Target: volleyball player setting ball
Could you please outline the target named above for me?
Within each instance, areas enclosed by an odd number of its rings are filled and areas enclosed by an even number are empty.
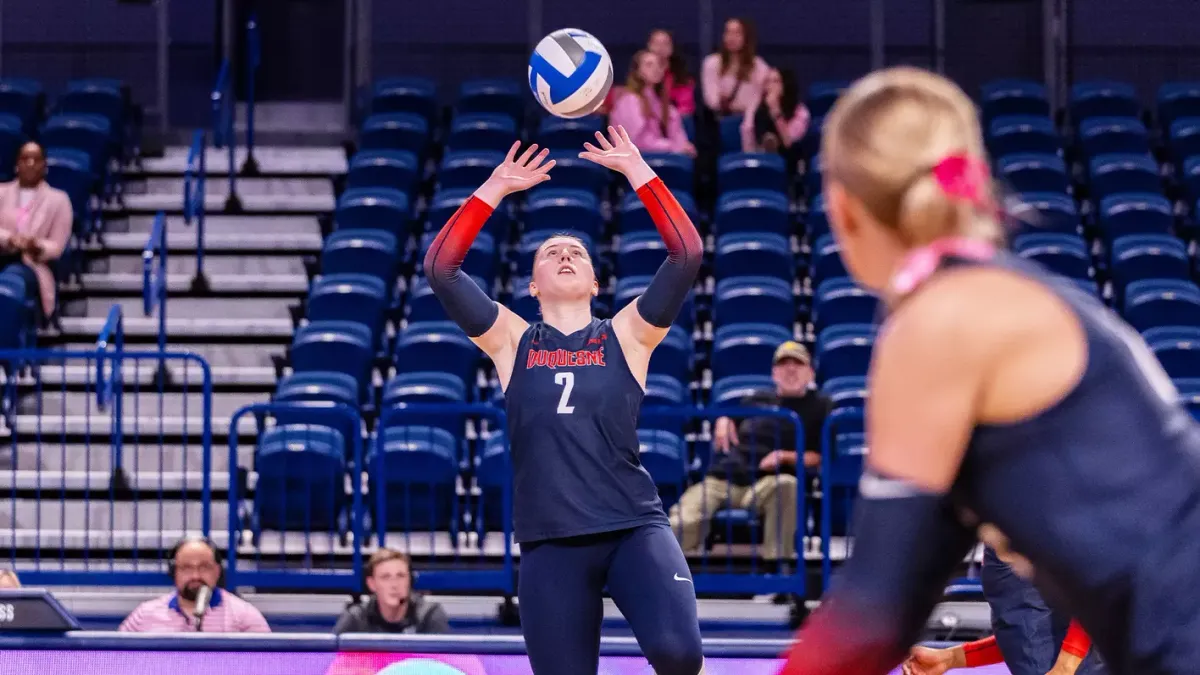
[[[531,324],[491,299],[459,268],[474,238],[503,197],[550,180],[554,161],[535,145],[518,154],[520,143],[514,143],[505,160],[438,233],[424,260],[425,275],[448,314],[492,360],[505,396],[514,474],[514,534],[522,550],[518,592],[522,628],[533,672],[539,675],[596,675],[605,588],[628,621],[648,661],[658,675],[695,675],[702,672],[703,662],[695,595],[688,564],[670,527],[651,477],[640,464],[636,428],[651,353],[666,335],[693,284],[701,262],[702,242],[690,219],[638,151],[623,128],[607,128],[579,156],[624,175],[647,208],[669,252],[644,294],[606,321],[593,318],[590,303],[599,290],[590,254],[577,238],[552,236],[536,251],[529,291],[539,302],[542,320]]]
[[[971,101],[957,86],[940,76],[910,67],[869,74],[845,92],[827,118],[822,147],[826,202],[843,258],[857,281],[880,292],[889,312],[874,349],[866,423],[870,450],[855,509],[855,549],[831,592],[801,630],[782,670],[783,674],[882,675],[900,663],[918,637],[951,572],[976,542],[976,529],[985,523],[1034,566],[1034,580],[1050,604],[1077,619],[1113,674],[1183,675],[1200,669],[1200,429],[1178,402],[1172,383],[1138,334],[1094,298],[1032,263],[994,249],[1001,236],[980,127]]]

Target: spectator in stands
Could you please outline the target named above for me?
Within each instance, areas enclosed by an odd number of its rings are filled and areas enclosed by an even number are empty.
[[[752,417],[738,422],[723,416],[715,421],[712,444],[714,455],[709,474],[704,481],[688,488],[671,511],[671,522],[685,552],[697,552],[704,543],[712,514],[723,508],[756,508],[762,517],[762,556],[769,561],[790,561],[795,553],[795,535],[797,523],[797,471],[819,467],[821,429],[833,403],[813,387],[814,375],[808,350],[798,342],[788,341],[779,346],[774,354],[772,375],[776,390],[758,392],[742,400],[741,405],[749,407],[775,407],[795,411],[803,423],[804,448],[794,448],[796,431],[789,422],[773,417]]]
[[[168,554],[169,571],[175,587],[174,591],[140,604],[122,623],[119,630],[125,632],[167,633],[190,632],[233,633],[266,633],[271,631],[264,617],[254,606],[220,587],[223,574],[216,547],[206,539],[188,538],[179,542]],[[201,620],[196,619],[197,602],[202,586],[212,589],[208,607]]]
[[[726,21],[720,50],[704,59],[701,72],[701,82],[705,104],[719,117],[743,113],[753,109],[761,99],[769,68],[765,61],[757,56],[755,30],[753,24],[746,18],[732,18]]]
[[[667,65],[663,83],[671,102],[683,117],[691,116],[695,111],[695,80],[689,72],[683,56],[676,50],[672,33],[664,29],[656,29],[650,33],[646,49],[658,55]]]
[[[696,156],[696,149],[688,139],[678,110],[671,104],[670,95],[664,83],[666,68],[664,60],[650,50],[642,50],[635,54],[625,86],[625,93],[617,100],[610,116],[610,124],[624,127],[635,145],[644,152],[664,152],[685,154],[692,157]]]
[[[807,108],[799,99],[799,91],[794,74],[788,69],[771,68],[767,77],[763,97],[756,105],[746,111],[741,128],[743,152],[779,152],[790,159],[793,145],[805,135],[811,116]]]
[[[0,589],[7,588],[20,588],[21,584],[15,571],[9,570],[0,570]]]
[[[18,273],[24,280],[27,294],[41,314],[39,322],[53,313],[56,299],[55,274],[47,264],[60,257],[72,232],[73,212],[69,197],[62,191],[52,187],[45,181],[47,168],[44,149],[34,141],[21,146],[16,165],[17,180],[0,184],[0,270]]]
[[[348,607],[338,619],[333,630],[334,634],[353,633],[400,633],[433,634],[450,632],[448,617],[440,604],[428,600],[412,590],[413,574],[410,556],[393,549],[382,548],[373,553],[365,567],[365,583],[371,594],[366,602]]]

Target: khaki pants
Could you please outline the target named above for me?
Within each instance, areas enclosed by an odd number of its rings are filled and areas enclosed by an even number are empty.
[[[762,477],[752,486],[734,485],[723,479],[711,476],[688,488],[670,511],[671,523],[685,553],[692,554],[699,552],[707,537],[712,514],[724,508],[754,509],[759,513],[762,523],[761,556],[768,561],[791,560],[795,554],[798,482],[794,475],[781,474]]]

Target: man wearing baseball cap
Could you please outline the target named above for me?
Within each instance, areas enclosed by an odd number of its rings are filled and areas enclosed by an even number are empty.
[[[795,536],[797,521],[798,472],[802,467],[815,471],[820,461],[820,437],[824,421],[832,407],[831,401],[814,387],[814,374],[808,349],[794,340],[779,345],[775,351],[771,373],[774,389],[752,392],[740,401],[740,406],[780,408],[794,411],[802,421],[804,447],[796,448],[796,431],[792,422],[776,417],[752,417],[740,420],[722,417],[715,421],[712,437],[713,459],[705,480],[688,488],[671,511],[671,522],[685,552],[695,553],[704,545],[712,513],[727,508],[756,509],[761,519],[761,555],[765,560],[790,562],[795,557]]]

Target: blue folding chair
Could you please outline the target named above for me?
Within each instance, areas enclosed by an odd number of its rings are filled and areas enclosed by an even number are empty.
[[[307,318],[311,321],[338,321],[362,323],[370,328],[373,336],[380,336],[389,294],[384,283],[379,277],[363,274],[348,273],[324,275],[314,281],[307,299]]]
[[[338,200],[334,216],[334,220],[339,231],[364,229],[369,230],[379,230],[390,233],[399,239],[406,237],[410,214],[409,198],[401,191],[389,188],[356,188],[346,190]]]
[[[773,233],[788,237],[792,232],[790,213],[790,207],[787,196],[781,193],[767,190],[739,190],[722,194],[718,200],[715,212],[715,229],[718,234],[729,234],[741,232],[762,232]]]
[[[1082,231],[1079,211],[1074,199],[1065,193],[1028,192],[1015,195],[1008,210],[1012,217],[1020,223],[1022,232],[1037,233],[1058,233],[1079,235]]]
[[[1185,246],[1181,240],[1170,235],[1149,234],[1145,235],[1128,235],[1116,238],[1113,242],[1110,257],[1110,271],[1118,292],[1128,283],[1144,279],[1160,278],[1161,279],[1190,279],[1190,260]]]
[[[684,329],[677,325],[673,325],[664,338],[652,353],[648,369],[648,374],[666,376],[684,383],[690,383],[692,379],[693,342],[690,334]]]
[[[687,469],[685,444],[679,435],[666,430],[652,429],[638,429],[637,434],[639,445],[639,461],[649,474],[658,489],[665,510],[669,510],[672,505],[677,502],[684,489]]]
[[[637,231],[621,237],[616,257],[616,268],[619,278],[641,276],[652,276],[666,259],[667,255],[666,246],[658,232]]]
[[[490,150],[463,150],[446,152],[436,174],[438,190],[473,189],[487,180],[495,169],[504,159],[506,153]]]
[[[427,211],[427,228],[436,231],[441,229],[449,220],[463,203],[471,197],[477,186],[439,190],[433,196]],[[506,241],[512,225],[511,214],[507,203],[503,203],[494,210],[482,228],[482,232],[488,233],[499,241]]]
[[[355,409],[359,406],[361,393],[358,382],[349,374],[336,372],[309,371],[292,373],[281,378],[274,393],[273,401],[281,403],[306,404],[339,404]],[[363,431],[341,415],[326,408],[314,405],[296,409],[281,407],[271,412],[276,425],[297,424],[317,424],[335,429],[345,440],[350,441]],[[353,461],[351,446],[347,444],[346,459]]]
[[[541,119],[535,137],[536,143],[542,147],[554,150],[569,150],[580,151],[585,142],[595,143],[595,133],[602,130],[604,126],[602,117],[598,115],[589,115],[584,117],[572,119],[561,118],[554,116],[547,116]]]
[[[90,156],[85,151],[66,148],[50,148],[46,150],[47,179],[48,184],[65,192],[70,200],[73,213],[73,230],[80,238],[87,238],[97,232],[102,224],[97,210],[93,210],[91,197],[97,184],[97,177],[92,168]]]
[[[1173,82],[1163,84],[1158,91],[1156,99],[1159,120],[1162,126],[1168,129],[1176,120],[1188,117],[1200,117],[1200,82]]]
[[[840,255],[840,249],[835,239],[830,233],[821,237],[812,247],[812,259],[810,267],[812,283],[818,287],[827,280],[849,276]]]
[[[111,123],[103,116],[91,114],[56,114],[47,120],[41,131],[41,141],[44,147],[56,147],[77,149],[87,153],[90,161],[90,166],[106,175],[106,171],[114,138]]]
[[[542,190],[530,195],[526,203],[524,215],[524,232],[546,231],[557,232],[568,230],[582,231],[595,240],[601,236],[604,224],[599,201],[595,194],[579,189],[554,188]]]
[[[819,384],[836,377],[853,376],[866,376],[876,334],[876,326],[871,324],[842,324],[827,328],[818,334],[815,357],[816,379]]]
[[[502,113],[468,113],[458,115],[452,119],[446,142],[447,151],[491,151],[506,152],[520,136],[514,119]]]
[[[1089,164],[1089,181],[1093,198],[1100,199],[1120,192],[1154,193],[1159,195],[1162,191],[1162,185],[1158,170],[1158,163],[1148,154],[1109,154],[1095,157]]]
[[[44,91],[41,83],[35,80],[26,78],[2,78],[0,82],[0,113],[11,114],[16,116],[21,120],[22,128],[27,134],[32,134],[36,129],[42,113],[42,107],[44,103]]]
[[[824,117],[832,107],[836,100],[845,89],[849,87],[850,82],[843,80],[835,80],[831,81],[819,81],[811,83],[808,88],[806,98],[806,104],[812,118]]]
[[[478,349],[455,323],[449,322],[411,322],[401,331],[396,341],[394,359],[398,373],[428,370],[430,364],[437,364],[438,368],[456,376],[469,386],[475,383],[479,354]]]
[[[416,155],[409,151],[393,150],[365,150],[354,155],[349,162],[346,186],[349,189],[362,188],[391,188],[401,191],[411,198],[414,190],[420,179],[422,171]]]
[[[1125,289],[1123,304],[1123,316],[1130,325],[1140,331],[1167,326],[1186,326],[1200,329],[1200,289],[1191,280],[1177,279],[1145,279],[1130,282]]]
[[[582,241],[591,258],[595,261],[595,246],[592,239],[587,233],[576,230],[565,229],[557,231],[547,230],[542,230],[526,233],[521,236],[514,250],[515,270],[517,276],[527,277],[532,275],[535,256],[540,246],[553,236],[561,235],[575,237]],[[665,260],[665,243],[663,249],[663,257]]]
[[[396,236],[389,232],[381,230],[361,230],[344,230],[332,233],[326,241],[321,256],[320,267],[322,274],[360,273],[372,275],[379,278],[390,288],[396,278],[399,255]]]
[[[462,404],[468,400],[467,386],[455,374],[433,371],[417,371],[397,374],[385,383],[380,400],[381,409],[389,409],[402,404]],[[463,435],[466,421],[462,413],[424,411],[421,416],[421,421],[428,426],[444,429],[457,437]]]
[[[795,275],[796,267],[788,240],[783,235],[759,232],[738,232],[719,236],[716,241],[714,260],[714,275],[718,281],[739,276],[753,276],[774,277],[790,284]]]
[[[1086,243],[1079,235],[1047,232],[1022,234],[1013,240],[1013,249],[1020,256],[1037,262],[1053,272],[1070,278],[1081,279],[1091,278],[1092,270],[1090,254]]]
[[[656,225],[639,196],[635,192],[631,191],[626,193],[622,201],[619,216],[619,226],[622,236],[638,232],[657,232]],[[684,211],[695,224],[699,224],[699,214],[694,199],[690,193],[675,191],[674,195]]]
[[[733,375],[714,380],[710,398],[712,407],[739,407],[743,399],[764,392],[772,392],[777,389],[771,376],[766,374],[742,374],[740,375]]]
[[[695,179],[694,159],[685,155],[673,153],[646,153],[642,157],[655,172],[665,185],[677,198],[685,194],[689,195],[694,191]]]
[[[256,448],[254,466],[257,477],[250,525],[256,542],[262,530],[276,531],[331,532],[345,533],[348,521],[344,512],[348,501],[345,491],[346,461],[346,442],[337,430],[324,426],[305,424],[286,424],[265,430]]]
[[[371,114],[410,113],[418,115],[430,124],[437,123],[438,112],[436,86],[431,79],[417,77],[393,77],[377,81],[373,86],[369,109]]]
[[[637,276],[622,276],[617,280],[614,292],[612,310],[614,314],[624,308],[630,302],[643,294],[648,287],[653,277],[645,275]],[[690,291],[673,323],[680,326],[690,332],[693,328],[695,323],[695,313],[694,292]]]
[[[414,113],[384,113],[370,115],[363,123],[360,133],[360,150],[395,150],[412,152],[419,160],[424,159],[430,139],[430,124],[425,117]]]
[[[847,277],[829,279],[819,284],[814,295],[813,314],[814,330],[819,334],[826,328],[836,325],[847,324],[870,324],[879,321],[879,300],[875,294],[857,284]]]
[[[465,82],[460,86],[458,100],[455,107],[458,114],[473,113],[498,113],[506,115],[516,121],[523,121],[525,113],[525,91],[523,83],[507,79],[480,79]]]
[[[756,322],[775,324],[791,331],[796,321],[796,302],[790,281],[764,276],[738,276],[725,278],[717,282],[713,299],[714,324],[717,329],[727,325]]]
[[[1133,117],[1094,117],[1081,122],[1078,131],[1079,141],[1085,157],[1094,157],[1105,154],[1146,154],[1150,152],[1150,148],[1148,131],[1141,121]]]
[[[1062,158],[1055,155],[1045,154],[1015,154],[1000,158],[997,162],[997,174],[1010,185],[1013,191],[1022,193],[1033,192],[1056,193],[1069,193],[1069,183],[1067,168]]]
[[[459,472],[459,440],[446,429],[430,426],[409,426],[393,425],[381,428],[376,434],[367,462],[369,496],[366,501],[376,535],[382,541],[388,531],[407,533],[445,531],[456,534],[459,528],[459,515],[454,491]]]
[[[677,435],[683,435],[686,417],[678,415],[658,415],[649,413],[646,408],[661,407],[684,411],[692,410],[690,395],[687,386],[682,382],[669,376],[655,374],[647,377],[641,412],[638,419],[638,429],[664,430]]]
[[[993,119],[988,127],[987,142],[992,157],[1002,157],[1006,155],[1026,153],[1057,154],[1061,153],[1061,143],[1056,129],[1053,123],[1047,116],[1004,116]]]
[[[989,82],[983,85],[981,93],[981,103],[985,122],[998,117],[1012,115],[1049,116],[1050,109],[1045,86],[1038,82],[1016,79],[1002,79]]]
[[[1200,327],[1172,325],[1147,329],[1142,332],[1142,337],[1162,365],[1167,374],[1173,378],[1200,378]]]
[[[1192,158],[1200,155],[1200,117],[1188,117],[1175,120],[1169,128],[1168,144],[1172,156],[1177,163],[1183,163]]]
[[[1069,107],[1072,119],[1077,123],[1090,118],[1099,117],[1139,117],[1141,112],[1135,88],[1130,84],[1124,82],[1104,81],[1078,82],[1072,86]]]
[[[352,377],[358,384],[360,392],[364,392],[370,381],[369,377],[374,353],[374,336],[369,327],[359,322],[331,321],[313,321],[302,326],[296,331],[289,353],[291,364],[294,372],[311,372],[315,371],[344,373]]]
[[[792,331],[779,325],[764,323],[743,323],[723,326],[717,329],[714,333],[711,361],[712,377],[713,381],[736,375],[758,374],[770,372],[774,353],[778,345],[793,338]]]
[[[57,113],[70,114],[97,115],[104,118],[109,122],[111,132],[110,143],[113,150],[120,152],[125,146],[125,130],[128,108],[128,89],[120,80],[101,78],[75,80],[69,82],[65,91],[58,97],[55,107]]]
[[[788,187],[788,176],[783,156],[777,153],[734,153],[721,156],[718,162],[717,172],[718,192],[723,194],[740,190],[767,190],[786,194]]]
[[[832,377],[822,385],[821,390],[831,401],[833,409],[850,408],[864,408],[869,398],[869,391],[866,377],[856,376]]]
[[[1158,194],[1140,193],[1119,193],[1103,198],[1100,203],[1098,223],[1106,240],[1111,241],[1117,237],[1129,234],[1171,234],[1174,223],[1174,215],[1171,203],[1164,197]]]
[[[409,323],[446,321],[450,320],[441,302],[434,293],[427,279],[423,276],[414,277],[405,302],[405,318]],[[491,295],[492,283],[478,276],[470,276],[471,280],[485,292]]]

